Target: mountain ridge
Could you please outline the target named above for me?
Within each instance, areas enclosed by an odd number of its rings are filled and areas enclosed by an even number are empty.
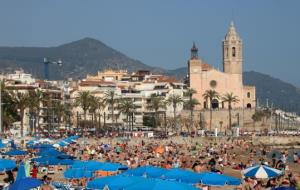
[[[149,66],[138,60],[130,58],[124,54],[114,49],[100,41],[89,37],[79,40],[57,46],[51,47],[0,47],[0,69],[7,72],[11,72],[16,69],[23,68],[25,71],[33,73],[37,78],[44,78],[44,73],[43,58],[46,57],[50,60],[54,60],[61,59],[63,62],[63,67],[58,67],[54,65],[49,65],[49,71],[50,79],[63,79],[71,77],[74,78],[82,78],[86,76],[86,74],[96,74],[97,70],[101,70],[110,68],[113,69],[125,69],[131,71],[141,69],[155,71],[162,70],[164,69]]]
[[[43,58],[46,57],[50,60],[55,61],[62,58],[63,64],[62,68],[55,65],[50,65],[49,70],[50,79],[64,79],[68,78],[79,79],[86,77],[87,74],[96,74],[98,70],[111,69],[124,69],[130,71],[128,72],[139,70],[149,70],[153,72],[160,73],[175,77],[182,80],[187,74],[187,69],[186,67],[170,70],[150,66],[145,64],[138,60],[131,58],[100,41],[93,38],[86,37],[86,38],[56,46],[48,47],[10,47],[6,46],[0,47],[0,71],[8,73],[21,68],[38,78],[44,78],[44,69]],[[300,88],[267,75],[253,71],[244,72],[244,84],[256,86],[258,100],[262,100],[263,104],[268,97],[269,102],[274,102],[275,106],[291,111],[295,111],[300,114]]]

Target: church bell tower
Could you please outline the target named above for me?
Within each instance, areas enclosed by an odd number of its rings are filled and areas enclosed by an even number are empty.
[[[228,33],[227,33],[223,42],[223,70],[225,73],[232,74],[238,74],[242,75],[243,70],[242,67],[243,62],[242,47],[242,41],[237,32],[236,31],[235,27],[233,22],[231,22]]]
[[[194,42],[193,45],[191,49],[191,56],[188,62],[188,84],[190,88],[196,89],[200,87],[201,83],[202,66],[202,62],[200,58],[199,60],[198,53],[198,49],[195,44]]]

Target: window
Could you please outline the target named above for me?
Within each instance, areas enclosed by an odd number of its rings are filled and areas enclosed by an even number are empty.
[[[236,48],[234,47],[232,47],[232,57],[235,57],[236,55]]]
[[[215,80],[211,80],[210,82],[210,86],[213,88],[215,88],[217,86],[217,82]]]
[[[251,96],[250,92],[247,92],[247,98],[250,98]]]

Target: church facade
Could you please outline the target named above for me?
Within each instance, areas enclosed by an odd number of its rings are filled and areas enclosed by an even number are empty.
[[[235,27],[233,23],[231,23],[222,45],[223,53],[223,71],[219,71],[208,64],[203,62],[198,56],[198,50],[194,43],[191,52],[191,57],[188,62],[188,83],[190,88],[197,90],[193,97],[197,99],[200,104],[200,108],[210,108],[210,106],[215,109],[228,108],[228,103],[222,101],[222,96],[228,93],[233,93],[233,95],[237,96],[239,100],[237,103],[232,103],[232,108],[254,108],[256,105],[256,91],[254,86],[247,86],[243,85],[243,46],[242,41],[240,37],[236,31]],[[208,90],[215,90],[219,94],[220,98],[214,98],[211,103],[210,101],[203,98],[203,94]]]

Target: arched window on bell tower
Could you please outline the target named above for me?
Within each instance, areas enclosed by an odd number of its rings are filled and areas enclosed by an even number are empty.
[[[236,48],[234,47],[232,47],[232,57],[236,57]]]

